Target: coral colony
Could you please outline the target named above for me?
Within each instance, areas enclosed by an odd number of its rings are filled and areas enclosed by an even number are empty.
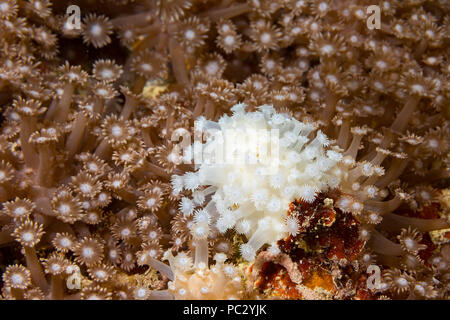
[[[380,1],[358,0],[114,0],[82,1],[0,0],[0,103],[1,107],[0,162],[0,296],[2,300],[69,299],[349,299],[372,300],[395,299],[450,299],[450,191],[449,186],[450,8],[445,0],[400,0]]]

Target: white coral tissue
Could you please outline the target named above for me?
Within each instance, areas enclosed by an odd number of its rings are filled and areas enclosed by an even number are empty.
[[[196,171],[187,173],[182,176],[173,175],[172,182],[175,192],[180,192],[184,189],[194,192],[194,199],[182,198],[180,209],[186,216],[193,214],[196,222],[192,231],[194,242],[206,241],[207,234],[224,233],[230,228],[250,239],[240,249],[242,257],[249,261],[253,260],[257,250],[265,244],[270,244],[290,234],[297,235],[299,226],[287,214],[290,203],[297,198],[312,203],[318,193],[337,187],[341,180],[342,172],[337,165],[342,159],[341,152],[329,147],[330,143],[326,135],[316,128],[314,124],[301,122],[291,118],[286,114],[278,114],[272,106],[260,106],[257,112],[245,112],[245,104],[237,104],[232,109],[232,116],[223,115],[216,123],[200,117],[196,122],[197,126],[213,130],[216,134],[205,143],[195,142],[190,149],[197,160],[201,149],[203,158],[200,162],[196,161]]]

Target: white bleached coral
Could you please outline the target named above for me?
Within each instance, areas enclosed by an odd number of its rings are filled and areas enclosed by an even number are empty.
[[[298,226],[287,217],[288,205],[297,198],[312,203],[318,193],[338,186],[341,181],[342,171],[337,165],[343,158],[339,150],[329,147],[331,143],[325,134],[318,130],[314,123],[304,123],[291,118],[286,114],[278,114],[272,106],[260,106],[257,112],[246,112],[244,103],[233,106],[231,116],[224,115],[217,122],[209,121],[201,117],[196,122],[196,129],[200,128],[209,132],[209,139],[203,144],[197,141],[190,147],[196,166],[196,171],[172,177],[173,189],[176,194],[184,189],[194,191],[197,197],[201,196],[204,201],[192,201],[183,197],[180,207],[185,215],[197,214],[201,213],[201,231],[225,233],[230,228],[246,235],[249,241],[241,246],[241,254],[244,259],[252,261],[258,249],[265,244],[271,244],[289,234],[297,234]],[[192,234],[197,243],[206,241],[203,232],[201,237],[196,236],[198,224]],[[204,204],[203,209],[196,207]]]

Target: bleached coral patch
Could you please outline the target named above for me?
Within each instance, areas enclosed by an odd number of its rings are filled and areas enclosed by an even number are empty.
[[[246,235],[249,241],[241,246],[240,250],[243,258],[250,261],[254,259],[257,250],[265,244],[271,244],[284,237],[298,232],[298,226],[288,219],[287,213],[290,203],[297,198],[307,202],[313,202],[318,193],[337,187],[341,181],[342,172],[337,165],[342,159],[342,154],[336,149],[330,147],[331,143],[325,134],[318,129],[314,123],[305,123],[276,112],[272,106],[260,106],[257,112],[246,112],[244,103],[233,106],[231,116],[224,115],[216,123],[202,118],[196,121],[204,128],[214,128],[216,135],[200,146],[211,156],[211,149],[215,152],[214,156],[196,163],[196,171],[172,177],[174,193],[180,192],[184,189],[195,192],[196,197],[204,198],[202,211],[196,209],[200,202],[182,198],[180,207],[185,215],[202,214],[198,219],[209,226],[208,232],[217,231],[222,234],[231,228]],[[195,153],[199,146],[199,141],[191,148],[194,152],[194,158],[199,155]],[[230,154],[228,146],[234,146]],[[241,157],[235,162],[234,156]],[[213,159],[222,161],[204,161]],[[223,151],[224,155],[216,156]],[[258,132],[255,140],[254,132]],[[229,134],[234,131],[239,134]]]

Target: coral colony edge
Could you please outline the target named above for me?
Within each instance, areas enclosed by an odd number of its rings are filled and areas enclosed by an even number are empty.
[[[117,299],[333,299],[337,300],[450,299],[450,191],[449,187],[450,11],[447,0],[392,0],[388,1],[344,0],[86,0],[80,1],[0,0],[0,203],[0,300]]]

